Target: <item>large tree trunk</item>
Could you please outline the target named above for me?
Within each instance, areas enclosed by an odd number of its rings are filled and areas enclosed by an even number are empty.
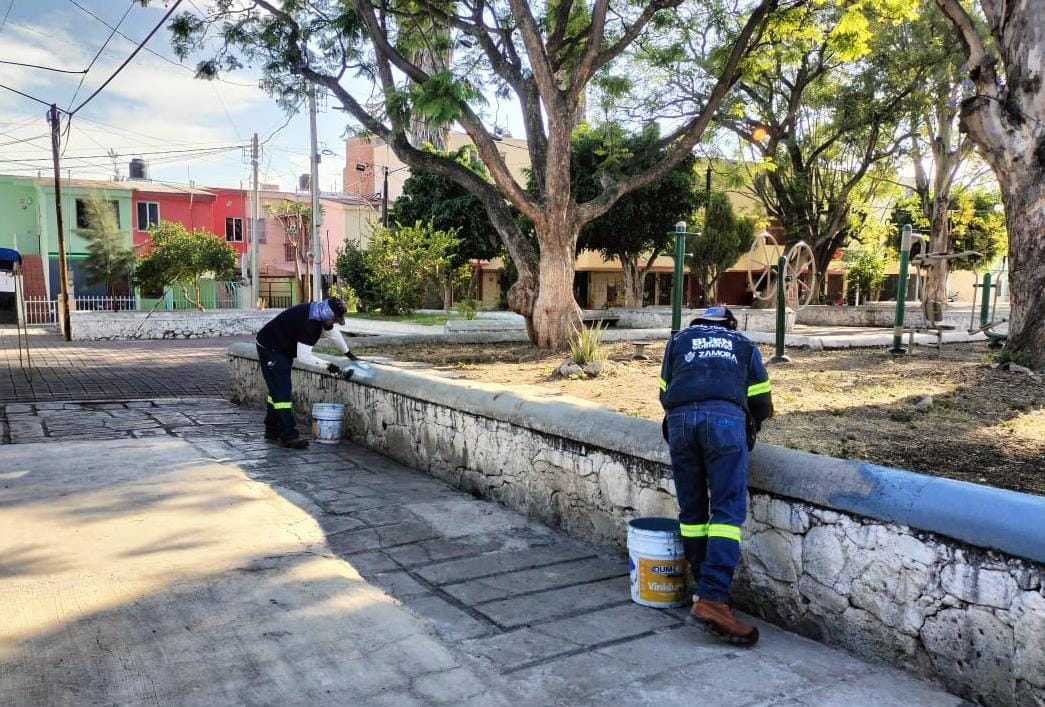
[[[1044,168],[1039,162],[1002,183],[1002,192],[1008,218],[1010,299],[1011,307],[1007,348],[1024,355],[1031,366],[1039,370],[1045,369],[1045,189]],[[1045,159],[1045,137],[1042,137],[1040,153]]]
[[[644,283],[648,270],[640,266],[633,257],[620,257],[625,285],[625,306],[631,308],[639,308],[643,307],[644,291]]]
[[[1000,78],[994,57],[986,50],[986,43],[959,0],[935,0],[954,27],[968,56],[969,75],[976,88],[976,95],[962,102],[960,122],[998,178],[1005,204],[1010,258],[1010,321],[1007,349],[1024,357],[1033,368],[1045,369],[1045,87],[1042,80],[1041,56],[1045,49],[1045,0],[1023,0],[1020,4],[985,0],[980,2],[1004,68],[1004,82]]]
[[[541,241],[541,254],[539,266],[537,298],[533,305],[533,316],[534,342],[537,346],[556,349],[565,347],[570,337],[581,325],[581,312],[575,300],[573,291],[575,268],[575,232],[569,233],[564,228],[555,233],[545,233]]]
[[[927,322],[938,322],[942,320],[944,311],[947,307],[948,294],[947,288],[949,269],[949,260],[941,259],[926,259],[925,264],[927,271],[924,290],[921,297]],[[924,247],[923,254],[934,253],[946,254],[950,248],[950,236],[948,224],[949,199],[945,196],[937,196],[933,202],[929,244]]]

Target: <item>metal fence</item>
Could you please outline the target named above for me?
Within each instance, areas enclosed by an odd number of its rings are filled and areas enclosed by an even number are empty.
[[[96,296],[74,297],[74,310],[79,311],[152,311],[151,307],[139,308],[136,299],[130,296],[114,297]],[[29,325],[57,325],[58,301],[41,297],[27,297],[25,301],[26,318]],[[206,310],[223,309],[238,309],[239,305],[235,291],[228,293],[221,292],[217,297],[203,298],[203,305]],[[195,309],[195,305],[180,298],[156,307],[155,311],[187,310]]]

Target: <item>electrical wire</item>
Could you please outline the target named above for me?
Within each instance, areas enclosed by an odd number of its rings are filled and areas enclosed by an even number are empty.
[[[27,63],[4,60],[0,60],[0,64],[10,65],[22,67],[31,68],[59,73],[72,74],[86,74],[88,70],[67,70]]]
[[[112,30],[103,44],[96,53],[89,64],[75,91],[69,102],[70,110],[79,92],[82,87],[87,74],[92,68],[107,47],[114,36],[130,12],[132,5],[129,3],[127,9],[117,24]]]
[[[0,33],[6,25],[8,17],[9,16],[15,0],[10,0],[8,7],[3,18],[0,22]]]
[[[170,64],[180,69],[187,70],[195,75],[195,70],[190,67],[172,60],[168,57],[146,47],[145,51]],[[87,14],[111,29],[114,27],[89,9],[85,7],[75,0],[68,1]],[[216,80],[232,85],[251,88],[257,88],[257,84],[251,84],[229,81],[225,79],[217,78]],[[123,39],[134,42],[134,40],[121,32],[117,32]]]
[[[0,88],[2,88],[34,101],[48,107],[50,107],[52,104],[46,101],[3,84],[0,84]]]
[[[73,110],[69,112],[70,116],[74,115],[89,103],[107,87],[142,49],[145,45],[160,29],[174,12],[181,4],[182,0],[175,0],[168,11],[160,21],[136,47],[128,57],[120,65],[101,86],[98,87],[92,94]],[[75,2],[75,0],[70,0],[70,2]]]

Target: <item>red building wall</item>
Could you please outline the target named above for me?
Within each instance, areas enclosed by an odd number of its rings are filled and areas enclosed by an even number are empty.
[[[43,266],[41,256],[37,255],[23,255],[22,269],[24,293],[25,297],[47,298],[47,290],[44,277]]]
[[[249,215],[247,211],[247,194],[244,190],[224,188],[208,188],[215,196],[212,211],[212,219],[210,229],[224,239],[227,218],[237,218],[242,219],[242,228],[243,240],[238,242],[234,241],[228,243],[239,253],[244,253],[247,248],[249,233]]]
[[[148,232],[138,228],[138,204],[142,202],[156,202],[159,206],[159,219],[179,223],[189,229],[213,231],[214,221],[213,214],[215,199],[214,195],[203,193],[185,193],[153,192],[135,189],[132,193],[132,212],[133,242],[136,248],[146,246],[150,241]],[[224,226],[219,234],[224,238]]]

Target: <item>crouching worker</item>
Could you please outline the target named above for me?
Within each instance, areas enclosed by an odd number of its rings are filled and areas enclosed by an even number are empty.
[[[736,330],[737,320],[726,307],[717,306],[709,308],[669,342],[664,353],[660,382],[660,399],[666,414],[664,429],[669,446],[679,507],[679,522],[685,553],[697,584],[691,614],[715,635],[734,645],[754,645],[758,639],[758,629],[738,621],[726,601],[740,553],[741,529],[746,513],[747,470],[748,454],[761,423],[772,414],[770,383],[757,346]]]
[[[344,355],[352,359],[356,358],[350,351],[340,330],[334,328],[335,323],[343,325],[346,307],[343,301],[335,296],[318,302],[299,304],[286,309],[266,324],[257,335],[257,349],[262,372],[268,388],[265,423],[265,439],[278,442],[284,446],[295,449],[302,449],[308,447],[308,441],[300,437],[295,424],[292,407],[291,371],[295,358],[306,364],[326,369],[333,374],[342,375],[341,367],[314,356],[312,349],[322,336],[331,339]]]

